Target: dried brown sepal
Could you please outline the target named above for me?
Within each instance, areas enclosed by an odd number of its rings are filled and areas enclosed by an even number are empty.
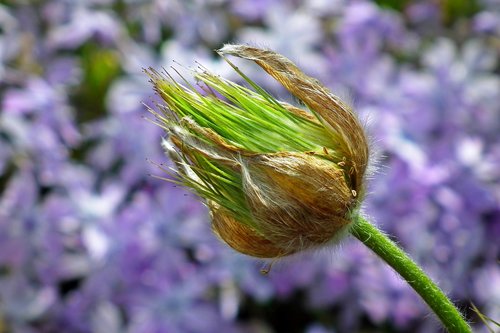
[[[349,212],[356,202],[349,188],[346,183],[343,171],[335,167],[329,161],[303,153],[278,153],[259,155],[243,160],[243,181],[244,189],[251,212],[256,220],[259,231],[280,248],[293,252],[320,246],[332,239],[339,231],[350,223],[347,217]]]
[[[231,215],[215,204],[209,204],[212,223],[212,229],[218,237],[236,251],[251,256],[259,258],[277,258],[292,254],[292,252],[279,248],[272,242],[265,238],[254,229],[234,219]]]
[[[192,120],[186,117],[180,121],[183,126],[192,131],[192,133],[180,127],[171,131],[170,134],[170,140],[175,146],[187,156],[191,157],[194,150],[208,158],[209,158],[234,169],[240,170],[240,165],[237,161],[237,156],[250,156],[255,154],[230,144],[214,131],[208,128],[202,127]]]
[[[308,112],[300,108],[290,104],[283,102],[281,102],[281,106],[282,104],[289,112],[315,123],[319,124],[318,120],[315,116]]]
[[[256,229],[251,228],[233,219],[230,214],[224,214],[220,208],[211,208],[214,231],[231,247],[245,254],[263,258],[280,257],[306,249],[320,246],[328,242],[344,227],[350,223],[347,216],[350,211],[356,204],[356,199],[346,181],[345,172],[330,161],[307,153],[286,152],[267,154],[257,154],[242,150],[229,144],[215,132],[201,127],[191,121],[184,119],[180,121],[208,142],[202,141],[198,137],[192,138],[171,136],[171,141],[189,157],[195,151],[220,162],[242,173],[243,188],[251,213],[255,220]]]
[[[318,115],[329,129],[335,141],[339,143],[339,149],[346,158],[346,164],[345,169],[350,180],[350,187],[358,193],[363,193],[363,179],[368,163],[369,151],[368,142],[361,124],[351,108],[332,93],[317,80],[306,75],[292,62],[287,58],[275,52],[245,45],[226,45],[218,51],[222,54],[230,54],[242,58],[254,61],[288,90],[307,105],[313,111]]]

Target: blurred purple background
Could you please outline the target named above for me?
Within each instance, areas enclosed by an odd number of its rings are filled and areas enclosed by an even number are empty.
[[[71,333],[272,332],[439,332],[439,323],[409,287],[355,239],[347,239],[342,246],[277,264],[268,277],[258,273],[262,263],[238,254],[218,242],[211,232],[206,210],[192,194],[148,175],[162,172],[146,160],[169,163],[160,148],[161,130],[142,118],[147,113],[142,103],[155,99],[142,67],[169,67],[174,59],[187,67],[197,61],[225,77],[235,80],[236,74],[212,51],[227,42],[244,42],[272,48],[297,62],[305,72],[318,78],[338,94],[349,98],[367,123],[378,155],[378,171],[370,181],[370,191],[364,210],[423,266],[469,317],[477,332],[489,332],[471,309],[472,303],[492,319],[500,320],[500,66],[500,2],[496,0],[353,1],[203,0],[19,0],[0,3],[0,333],[65,332]],[[293,101],[282,88],[254,65],[236,61],[247,74],[272,93]]]

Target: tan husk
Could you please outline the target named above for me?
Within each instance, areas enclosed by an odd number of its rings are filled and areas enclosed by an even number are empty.
[[[223,54],[229,54],[254,61],[279,82],[294,95],[302,101],[323,120],[325,126],[331,128],[331,134],[339,144],[339,148],[346,158],[345,167],[350,178],[352,189],[359,194],[363,194],[363,179],[368,163],[369,150],[365,133],[358,119],[350,107],[333,94],[317,80],[306,75],[293,63],[285,57],[272,51],[244,45],[226,45],[218,51]]]
[[[180,180],[204,198],[211,214],[213,231],[225,242],[236,251],[259,258],[280,258],[308,249],[319,247],[337,238],[354,222],[350,217],[358,208],[364,193],[364,180],[369,154],[367,140],[362,126],[351,108],[330,92],[316,80],[305,75],[288,59],[274,52],[242,45],[228,45],[219,51],[254,61],[281,83],[293,94],[305,103],[314,115],[290,104],[274,101],[269,95],[261,94],[262,102],[271,100],[275,104],[285,108],[296,123],[322,129],[307,138],[308,130],[298,133],[291,131],[279,134],[285,138],[297,134],[295,138],[301,145],[284,146],[300,150],[295,147],[306,147],[307,151],[278,151],[274,148],[255,151],[248,147],[263,147],[277,136],[266,136],[267,127],[258,129],[263,136],[258,145],[246,144],[240,135],[234,135],[224,136],[228,129],[220,127],[216,121],[205,121],[203,127],[195,119],[221,119],[230,116],[228,108],[218,108],[213,99],[203,100],[204,96],[191,93],[188,89],[185,100],[182,95],[183,87],[174,83],[163,82],[158,74],[153,73],[151,77],[159,92],[170,107],[164,115],[162,126],[169,132],[169,144],[167,149],[177,165]],[[248,133],[249,124],[235,123]],[[270,120],[276,121],[276,117],[262,119],[262,124],[268,124]],[[198,103],[206,109],[197,109]],[[244,90],[234,90],[243,95]],[[197,112],[205,112],[199,118]],[[237,115],[245,118],[244,112]],[[253,99],[257,104],[261,99]],[[251,137],[257,140],[261,137]]]
[[[342,170],[334,167],[332,162],[302,153],[277,153],[259,155],[251,158],[245,159],[243,163],[243,181],[244,191],[251,211],[263,235],[280,247],[294,252],[322,245],[332,239],[338,231],[350,223],[347,217],[348,213],[357,202],[346,183]]]
[[[350,223],[347,215],[357,202],[346,182],[344,171],[331,161],[304,153],[286,152],[267,154],[250,153],[225,143],[221,137],[212,132],[198,131],[198,133],[210,134],[205,138],[213,140],[209,143],[201,143],[192,139],[181,141],[175,136],[172,137],[172,142],[188,155],[197,152],[220,162],[241,173],[243,190],[250,212],[254,219],[255,230],[239,222],[227,212],[221,213],[221,208],[211,203],[213,228],[220,237],[232,247],[240,252],[257,257],[270,258],[280,257],[306,249],[323,245],[333,238],[341,229]],[[182,145],[186,142],[190,145]]]
[[[263,237],[257,230],[234,219],[231,214],[216,204],[210,202],[209,206],[212,223],[212,229],[217,236],[235,250],[241,253],[258,258],[277,258],[292,254],[291,249],[287,250],[277,247],[275,243]]]

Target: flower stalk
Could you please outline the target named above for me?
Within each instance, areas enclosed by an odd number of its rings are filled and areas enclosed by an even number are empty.
[[[428,305],[442,322],[444,327],[451,333],[468,333],[472,332],[470,327],[459,311],[445,294],[441,290],[411,258],[407,254],[385,235],[373,225],[365,219],[358,215],[350,230],[351,234],[369,248],[390,266],[415,290]]]
[[[319,82],[301,72],[299,68],[288,59],[272,51],[243,45],[227,45],[218,52],[253,89],[249,89],[204,70],[192,72],[198,83],[195,87],[181,76],[179,83],[168,72],[160,73],[152,69],[147,71],[156,92],[167,105],[157,105],[158,111],[150,110],[155,116],[155,122],[168,133],[162,145],[175,164],[175,169],[166,171],[172,175],[171,181],[187,186],[203,200],[210,212],[212,229],[219,238],[236,251],[254,257],[275,260],[286,256],[332,244],[350,232],[396,270],[419,294],[452,333],[470,332],[470,328],[448,298],[407,255],[376,228],[358,215],[365,192],[365,180],[369,157],[368,140],[363,127],[353,110]],[[255,62],[307,106],[307,110],[276,100],[246,76],[224,56],[229,54]]]

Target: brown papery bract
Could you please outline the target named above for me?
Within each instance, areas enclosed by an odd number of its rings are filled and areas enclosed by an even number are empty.
[[[308,106],[312,113],[289,104],[277,101],[240,72],[232,63],[228,61],[250,84],[255,92],[206,72],[195,76],[227,99],[220,99],[215,95],[206,96],[176,82],[170,76],[163,78],[153,70],[150,76],[158,92],[167,103],[158,119],[169,135],[167,150],[177,164],[178,183],[184,183],[204,199],[210,211],[213,231],[225,242],[237,251],[253,257],[275,259],[310,249],[315,249],[340,238],[354,223],[352,216],[358,210],[364,194],[364,180],[369,151],[364,130],[352,109],[316,80],[304,74],[288,59],[272,51],[241,45],[227,45],[219,52],[253,60]]]
[[[310,109],[318,115],[326,127],[330,129],[335,141],[339,143],[339,151],[346,157],[345,166],[353,191],[361,196],[364,192],[363,180],[368,163],[369,154],[368,143],[365,133],[357,117],[350,107],[333,94],[317,80],[306,75],[292,62],[287,58],[275,52],[245,45],[226,45],[218,51],[223,54],[228,54],[254,61],[279,82],[295,96],[304,102]]]
[[[323,245],[333,238],[344,227],[350,223],[347,217],[349,212],[356,205],[356,200],[346,183],[343,171],[339,169],[330,161],[303,153],[278,153],[257,155],[243,160],[243,180],[244,192],[259,230],[268,239],[281,248],[294,252],[316,247]]]
[[[217,236],[235,250],[241,253],[258,258],[277,258],[292,254],[292,252],[278,247],[271,241],[262,236],[256,229],[246,225],[234,219],[232,215],[216,204],[210,203],[209,206],[212,223],[212,229]]]

